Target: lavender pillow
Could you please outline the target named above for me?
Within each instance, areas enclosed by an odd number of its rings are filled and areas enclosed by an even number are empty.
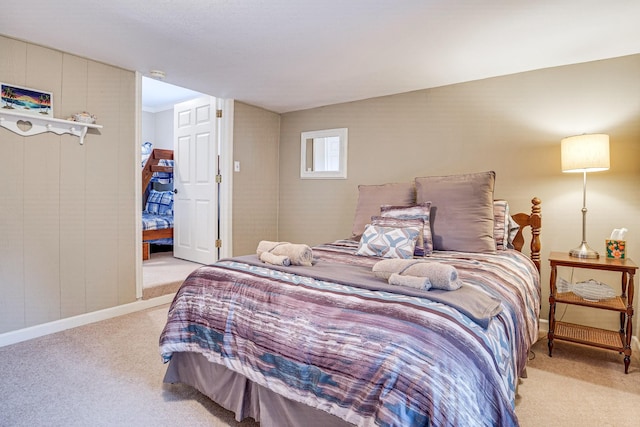
[[[494,224],[493,201],[495,178],[495,171],[447,176],[419,177],[415,179],[418,204],[430,200],[432,209],[430,218],[434,250],[495,253],[496,249],[496,243],[494,239]]]
[[[415,204],[415,187],[413,182],[407,183],[391,183],[380,185],[358,185],[358,199],[352,229],[352,239],[357,239],[362,235],[366,225],[370,223],[370,217],[380,215],[380,205],[410,205]]]

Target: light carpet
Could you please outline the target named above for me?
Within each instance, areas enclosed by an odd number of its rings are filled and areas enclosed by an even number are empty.
[[[166,366],[161,363],[158,347],[158,339],[166,318],[168,305],[158,307],[0,348],[0,426],[258,426],[252,419],[237,423],[233,415],[188,386],[162,384]],[[640,360],[634,354],[629,374],[625,375],[621,356],[617,353],[560,342],[556,342],[553,359],[547,355],[546,339],[541,339],[534,347],[535,356],[528,364],[528,378],[520,382],[515,410],[522,426],[606,426],[635,425],[640,419]]]
[[[632,356],[628,374],[624,373],[623,356],[616,352],[555,340],[552,358],[548,356],[546,333],[533,347],[534,357],[527,365],[528,378],[521,380],[516,401],[516,411],[522,427],[552,426],[611,426],[640,425],[640,358],[637,352]]]
[[[159,252],[157,253],[152,253],[149,260],[143,261],[143,299],[149,299],[176,292],[179,287],[188,275],[202,265],[200,264],[173,257],[173,252]]]

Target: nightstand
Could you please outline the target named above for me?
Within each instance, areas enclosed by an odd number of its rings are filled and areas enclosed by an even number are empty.
[[[634,276],[638,266],[630,259],[612,259],[608,258],[586,259],[571,257],[568,253],[552,252],[549,257],[551,269],[549,302],[550,304],[548,342],[549,356],[552,356],[553,340],[564,340],[611,350],[624,354],[625,373],[628,373],[628,368],[630,363],[634,288]],[[613,298],[597,301],[586,300],[572,292],[556,293],[557,266],[596,270],[603,270],[621,273],[621,295]],[[620,313],[620,331],[614,331],[559,321],[555,320],[556,303],[585,306],[590,308],[614,311]]]

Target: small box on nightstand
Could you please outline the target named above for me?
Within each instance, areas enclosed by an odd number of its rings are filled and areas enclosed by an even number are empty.
[[[604,242],[606,242],[606,257],[616,259],[625,259],[626,251],[625,252],[626,246],[626,241],[622,240],[612,240],[608,239]]]

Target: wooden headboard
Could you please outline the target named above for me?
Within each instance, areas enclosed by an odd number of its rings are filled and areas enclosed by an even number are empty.
[[[524,213],[518,213],[511,216],[520,227],[513,241],[513,245],[515,249],[522,252],[525,240],[523,234],[524,228],[528,226],[531,227],[531,241],[530,246],[531,252],[530,257],[540,272],[540,257],[541,245],[540,241],[541,219],[541,200],[535,197],[531,201],[532,205],[530,214]]]

